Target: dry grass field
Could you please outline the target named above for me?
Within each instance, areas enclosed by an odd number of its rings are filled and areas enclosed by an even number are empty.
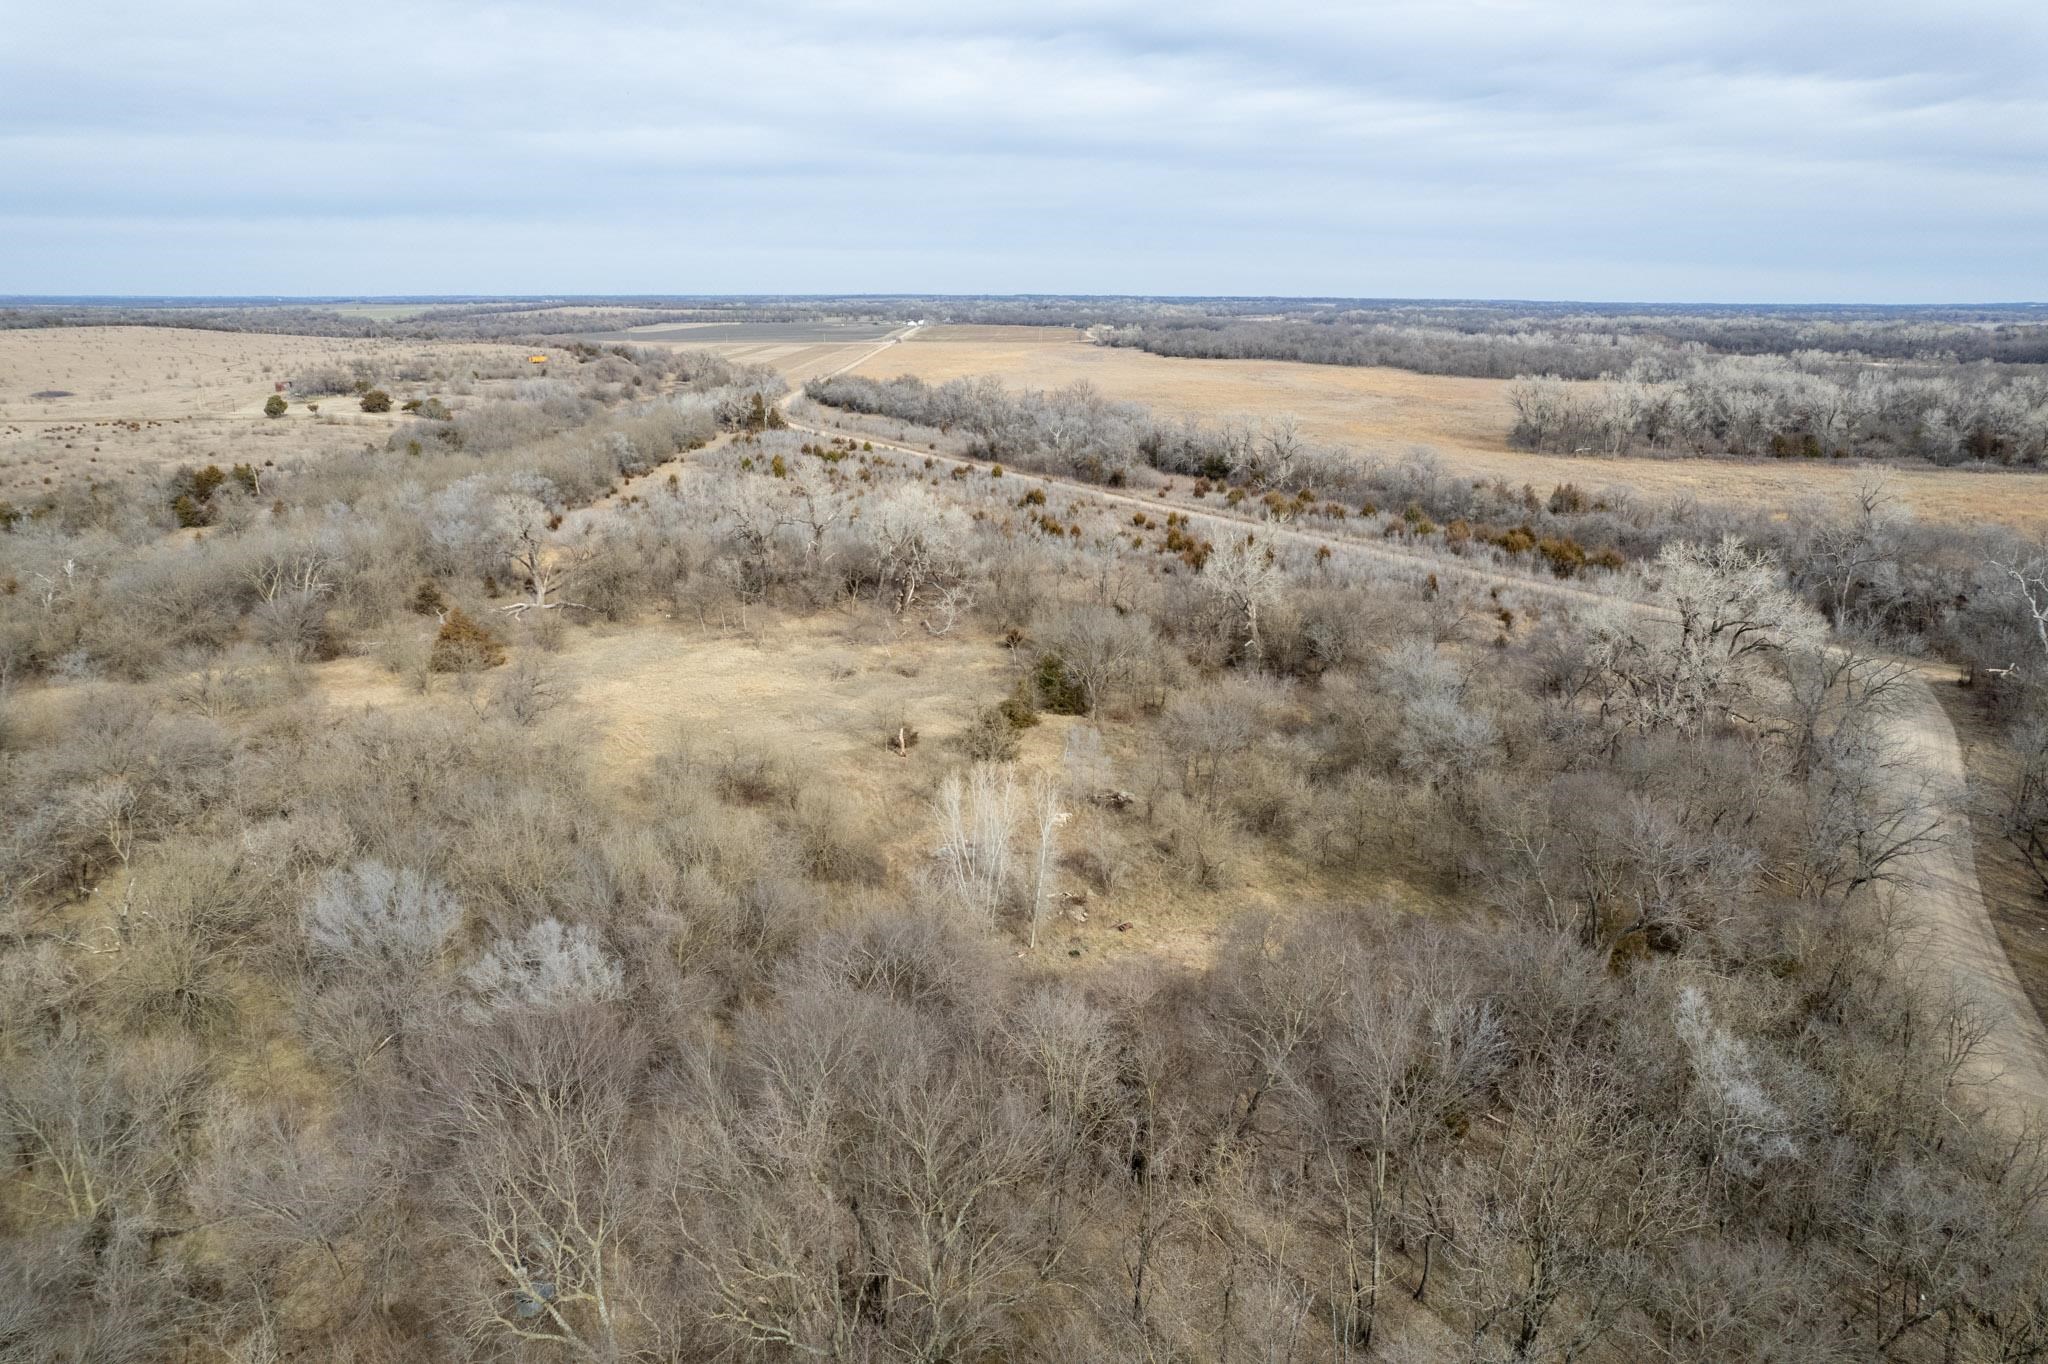
[[[885,328],[855,325],[754,323],[740,324],[703,322],[650,324],[621,331],[583,334],[578,338],[595,343],[663,347],[673,349],[710,351],[736,363],[768,365],[782,373],[793,385],[834,372],[876,348],[889,334]]]
[[[1049,389],[1086,381],[1108,395],[1210,419],[1266,419],[1292,412],[1312,439],[1392,460],[1426,449],[1456,472],[1536,483],[1625,484],[1659,497],[1689,495],[1717,501],[1764,502],[1791,516],[1806,500],[1841,501],[1863,470],[1857,465],[1772,461],[1569,457],[1511,450],[1505,439],[1512,421],[1505,381],[1424,375],[1399,370],[1267,361],[1192,360],[1093,345],[1071,328],[943,326],[922,330],[860,364],[853,372],[883,378],[906,374],[933,381],[990,374],[1012,388]],[[1919,517],[1950,522],[1994,520],[2025,529],[2048,528],[2048,482],[2035,474],[1894,468],[1891,476]]]
[[[738,363],[769,365],[781,372],[793,384],[801,384],[811,378],[830,373],[865,351],[873,349],[875,341],[848,343],[726,343],[707,347]]]
[[[586,730],[610,787],[623,800],[658,755],[686,747],[712,764],[749,756],[831,791],[859,820],[899,889],[915,881],[930,855],[932,794],[941,778],[963,762],[962,739],[975,712],[1015,686],[1017,663],[1000,638],[982,631],[939,639],[884,612],[855,610],[801,618],[768,611],[742,622],[658,622],[572,632],[554,650],[544,650],[521,630],[512,631],[514,656],[541,668],[556,699],[554,714]],[[1088,971],[1135,955],[1194,967],[1209,962],[1229,915],[1253,909],[1291,918],[1304,905],[1372,898],[1420,912],[1443,912],[1447,902],[1422,868],[1385,867],[1364,878],[1234,842],[1230,877],[1216,888],[1192,887],[1164,872],[1148,849],[1126,849],[1144,866],[1116,889],[1057,919],[1047,960],[1062,970]],[[495,679],[437,678],[426,692],[373,658],[357,656],[318,665],[310,671],[314,693],[336,711],[490,710]],[[1018,771],[1059,773],[1067,732],[1081,721],[1049,714],[1021,737]],[[1157,742],[1147,718],[1127,713],[1114,729],[1125,755]],[[1074,846],[1094,846],[1100,813],[1083,809],[1070,839]],[[903,724],[916,736],[908,753],[897,753],[888,742]]]
[[[884,803],[903,794],[894,778],[911,772],[926,780],[925,763],[889,762],[886,737],[902,719],[931,743],[911,751],[940,763],[976,708],[1005,688],[1002,649],[983,640],[937,639],[893,616],[794,617],[764,612],[757,621],[702,628],[648,621],[625,627],[574,632],[554,654],[523,646],[522,653],[541,661],[566,710],[587,720],[605,754],[605,770],[630,778],[653,755],[684,740],[708,753],[734,747],[783,750],[808,768],[829,767],[836,787]],[[318,671],[321,692],[334,704],[392,706],[432,701],[366,658],[324,664]]]
[[[422,386],[442,391],[428,376],[449,375],[448,384],[475,383],[474,373],[508,372],[528,354],[527,347],[278,335],[148,327],[84,327],[0,331],[0,496],[19,500],[72,479],[111,477],[196,463],[249,463],[380,440],[402,414],[366,414],[345,394],[316,399],[317,414],[296,399],[284,418],[266,419],[261,408],[278,384],[315,369],[364,367],[399,397],[413,375]]]

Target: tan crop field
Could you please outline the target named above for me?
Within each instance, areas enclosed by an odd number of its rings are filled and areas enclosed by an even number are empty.
[[[787,335],[777,335],[776,324],[760,324],[741,329],[714,323],[655,324],[620,332],[584,334],[580,339],[602,344],[621,344],[713,353],[738,364],[769,365],[795,385],[836,371],[873,350],[886,339],[886,334],[821,339],[815,328],[799,324],[780,328]],[[1034,329],[973,329],[1030,331]]]
[[[284,418],[264,416],[264,402],[292,377],[330,368],[366,374],[401,399],[412,391],[453,394],[518,370],[529,348],[488,344],[356,339],[149,327],[115,326],[0,331],[0,496],[21,500],[78,478],[103,479],[191,464],[253,463],[382,440],[393,425],[413,419],[400,413],[367,414],[345,393],[293,402]]]
[[[1545,486],[1568,481],[1596,487],[1620,483],[1659,497],[1689,495],[1718,501],[1763,502],[1790,516],[1810,498],[1839,504],[1867,468],[1858,463],[1557,456],[1510,449],[1505,438],[1512,421],[1507,381],[1425,375],[1399,370],[1256,360],[1193,360],[1094,345],[1070,328],[943,326],[917,332],[858,365],[853,372],[881,378],[909,374],[934,382],[988,374],[1017,389],[1051,389],[1086,381],[1111,396],[1201,418],[1260,420],[1291,412],[1311,439],[1392,461],[1426,449],[1454,471]],[[1884,466],[1920,518],[1952,522],[1997,521],[2023,529],[2048,528],[2048,482],[2039,474]]]

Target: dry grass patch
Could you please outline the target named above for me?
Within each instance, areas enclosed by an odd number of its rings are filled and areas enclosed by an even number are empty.
[[[821,766],[867,771],[893,758],[884,748],[889,715],[901,710],[923,736],[908,757],[913,766],[943,753],[968,723],[978,701],[1001,690],[1008,662],[997,642],[964,637],[936,640],[856,616],[768,618],[752,630],[705,634],[656,624],[572,631],[559,652],[543,657],[572,710],[589,721],[610,762],[623,768],[640,763],[684,736],[706,754],[724,747],[778,746],[800,753],[810,780]],[[409,683],[370,659],[337,660],[316,670],[319,689],[332,704],[379,706],[431,703],[461,690],[454,683],[438,683],[424,701]],[[536,646],[514,632],[513,657],[531,656]]]
[[[414,388],[447,393],[448,387],[430,380],[409,382],[406,375],[446,374],[449,384],[477,384],[476,375],[519,373],[529,349],[502,345],[238,333],[155,327],[80,327],[0,331],[0,494],[21,502],[77,478],[106,480],[188,464],[253,464],[384,440],[392,427],[415,420],[400,411],[367,415],[353,393],[291,399],[284,417],[266,418],[263,406],[280,384],[317,371],[364,368],[397,397]]]
[[[933,794],[942,776],[968,762],[961,742],[976,714],[1015,685],[1016,667],[999,638],[957,634],[941,640],[864,611],[855,615],[771,616],[752,630],[706,633],[660,624],[572,631],[559,651],[548,655],[515,631],[511,669],[434,681],[428,691],[367,657],[341,660],[311,669],[320,698],[339,708],[494,707],[502,681],[527,660],[544,671],[559,698],[551,716],[585,729],[622,794],[663,753],[685,747],[717,776],[724,799],[803,822],[799,792],[827,800],[872,842],[891,883],[906,886],[925,865],[934,845]],[[1387,901],[1432,913],[1445,908],[1424,867],[1376,866],[1364,873],[1325,868],[1244,832],[1231,832],[1212,850],[1228,867],[1216,886],[1198,885],[1177,865],[1139,809],[1115,811],[1076,800],[1061,846],[1074,864],[1107,847],[1121,870],[1107,891],[1071,864],[1058,878],[1065,900],[1042,936],[1039,957],[1058,970],[1084,970],[1138,956],[1195,968],[1210,963],[1228,917],[1249,909],[1287,917],[1318,905]],[[1019,737],[1019,780],[1059,771],[1068,731],[1085,721],[1046,713]],[[1108,727],[1127,764],[1154,741],[1155,718],[1130,715]],[[889,743],[902,724],[918,736],[904,754]]]
[[[683,746],[713,766],[759,765],[791,773],[800,787],[832,793],[859,813],[881,817],[892,862],[920,856],[929,840],[928,795],[946,769],[962,761],[957,741],[979,706],[1006,686],[1008,659],[997,641],[965,637],[935,640],[862,615],[770,619],[751,631],[708,634],[655,624],[571,632],[560,651],[535,660],[560,698],[552,713],[585,727],[601,751],[602,765],[624,788],[659,754]],[[474,677],[437,680],[424,696],[410,679],[360,657],[314,669],[322,698],[341,707],[493,706],[504,669]],[[906,756],[893,753],[887,743],[900,718],[920,734]],[[539,653],[534,643],[513,633],[513,667]]]
[[[630,344],[709,352],[737,364],[765,364],[779,371],[794,385],[838,371],[881,346],[881,341],[874,339],[841,342],[683,341],[663,330],[645,335],[620,334]],[[893,344],[881,353],[890,354],[900,350]]]

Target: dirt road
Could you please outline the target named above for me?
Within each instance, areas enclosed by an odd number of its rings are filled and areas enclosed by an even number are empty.
[[[1944,818],[1933,845],[1916,855],[1905,886],[1889,891],[1925,952],[1907,951],[1908,965],[1936,985],[1950,981],[1982,1003],[1993,1028],[1979,1055],[1972,1058],[1965,1071],[1976,1082],[1999,1085],[2025,1114],[2048,1124],[2048,1032],[2028,997],[1999,938],[1976,875],[1971,823],[1963,798],[1966,777],[1965,760],[1952,725],[1931,688],[1952,683],[1954,675],[1922,668],[1888,718],[1889,733],[1908,762],[1899,780],[1931,783],[1929,794],[1939,797]]]
[[[820,380],[834,378],[846,373],[901,342],[918,330],[916,323],[891,333],[876,344],[863,349],[851,359],[824,373],[813,377]],[[801,387],[795,387],[777,403],[786,411],[789,404],[802,393]]]

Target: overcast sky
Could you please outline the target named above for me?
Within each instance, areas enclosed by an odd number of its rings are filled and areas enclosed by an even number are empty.
[[[1647,0],[1068,3],[1064,0],[790,0],[786,3],[296,4],[0,0],[0,293],[1111,292],[1747,301],[2004,301],[2048,299],[2048,7],[2042,0]]]

